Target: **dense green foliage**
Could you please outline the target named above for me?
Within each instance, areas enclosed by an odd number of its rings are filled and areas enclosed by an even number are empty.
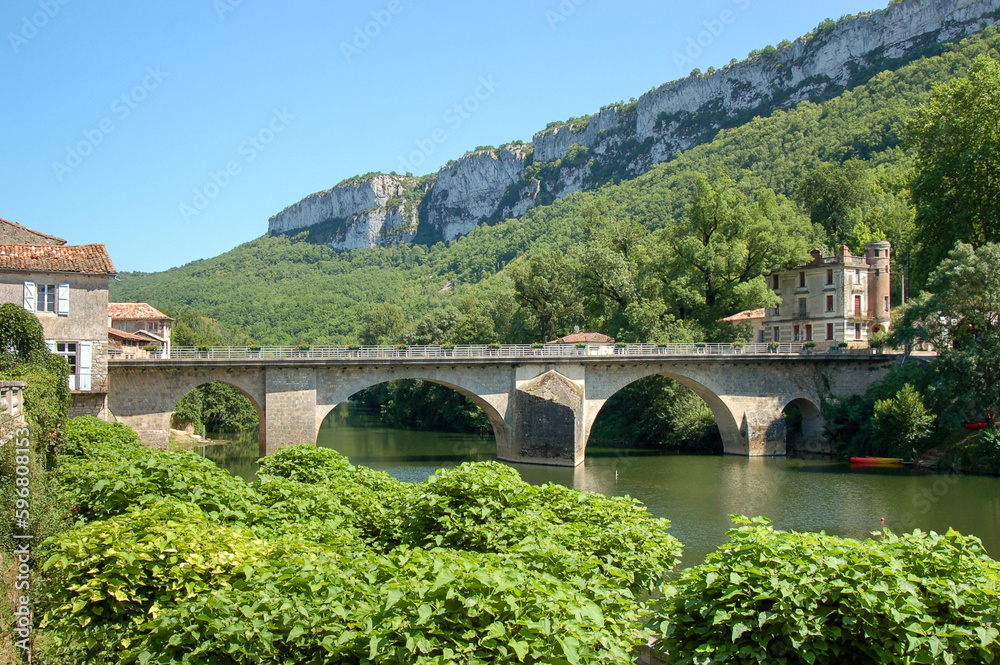
[[[36,645],[47,662],[198,663],[293,662],[578,663],[613,658],[623,662],[641,637],[637,592],[651,592],[679,561],[681,545],[666,533],[667,521],[653,518],[635,501],[591,495],[556,486],[530,487],[505,465],[467,464],[417,485],[406,485],[378,472],[354,466],[336,452],[311,446],[288,447],[263,461],[259,483],[249,486],[194,454],[147,450],[123,427],[87,418],[71,421],[57,477],[66,502],[80,518],[75,527],[47,541],[43,636]]]
[[[362,391],[351,399],[374,410],[380,415],[382,423],[390,427],[447,432],[491,432],[492,428],[487,414],[469,398],[449,387],[419,380],[402,380],[384,383]]]
[[[979,540],[950,531],[944,535],[916,533],[898,536],[888,531],[862,542],[820,534],[776,532],[766,520],[733,516],[739,526],[729,532],[728,541],[703,564],[683,571],[678,580],[665,588],[663,599],[656,603],[654,622],[661,636],[659,644],[678,663],[780,663],[784,664],[839,663],[860,664],[960,663],[969,665],[997,662],[1000,657],[1000,631],[997,609],[1000,598],[1000,564],[987,556]]]
[[[983,55],[974,61],[967,76],[956,78],[936,88],[931,102],[922,107],[910,125],[910,135],[917,154],[913,193],[917,209],[918,239],[922,246],[917,256],[918,280],[922,282],[959,240],[977,247],[985,243],[1000,242],[1000,123],[1000,63],[994,57]]]

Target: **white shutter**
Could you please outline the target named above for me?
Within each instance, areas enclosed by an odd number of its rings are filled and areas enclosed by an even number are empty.
[[[92,342],[80,342],[78,346],[78,369],[79,379],[77,389],[83,391],[87,391],[91,390],[92,359]]]
[[[50,353],[55,353],[56,351],[56,342],[51,340],[46,340],[46,342],[45,343]]]
[[[36,287],[34,282],[28,281],[24,281],[24,291],[23,306],[25,310],[34,313],[36,309]]]
[[[69,312],[69,283],[62,283],[58,284],[57,293],[57,315],[67,316]]]

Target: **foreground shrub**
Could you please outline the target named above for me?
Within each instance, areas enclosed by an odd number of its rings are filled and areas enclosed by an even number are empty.
[[[388,665],[419,663],[462,664],[629,662],[629,652],[642,637],[635,627],[632,606],[615,593],[595,588],[593,599],[553,576],[522,569],[495,556],[440,550],[401,550],[387,556],[347,557],[331,552],[313,553],[272,560],[257,568],[248,586],[204,594],[161,614],[147,640],[135,646],[122,662],[233,665],[240,663],[377,663]]]
[[[57,469],[57,477],[67,498],[79,516],[87,520],[105,519],[123,513],[132,508],[152,503],[163,497],[172,497],[197,505],[213,519],[227,521],[243,519],[250,505],[252,493],[246,482],[221,469],[213,462],[190,452],[171,452],[140,448],[125,455],[110,455],[88,459],[68,459]]]
[[[362,538],[369,542],[385,544],[395,542],[398,529],[399,508],[412,491],[412,486],[397,480],[382,472],[351,465],[348,459],[336,451],[307,444],[285,447],[263,459],[258,475],[263,481],[269,477],[279,477],[298,482],[319,485],[349,510]]]
[[[536,568],[556,575],[601,576],[609,583],[636,591],[653,591],[679,561],[683,545],[667,533],[670,521],[652,517],[643,506],[630,498],[589,494],[554,484],[537,487],[522,481],[516,471],[498,462],[467,463],[451,470],[441,470],[416,488],[412,498],[403,510],[402,542],[410,546],[443,547],[467,551],[512,555]]]
[[[132,429],[120,423],[110,423],[91,416],[82,416],[69,420],[64,428],[63,445],[59,451],[61,455],[87,459],[95,459],[133,456],[144,450],[143,444]]]
[[[263,539],[276,540],[291,538],[301,539],[340,550],[363,548],[355,522],[355,513],[345,506],[323,486],[298,482],[274,476],[263,476],[258,485],[254,486],[254,494],[245,519],[246,525]]]
[[[765,519],[733,518],[740,525],[729,532],[729,540],[700,565],[683,571],[677,583],[667,585],[655,608],[653,624],[661,636],[658,646],[682,663],[883,663],[1000,663],[998,616],[1000,597],[1000,563],[988,558],[979,540],[950,531],[944,535],[919,533],[899,536],[888,532],[877,540],[858,541],[819,534],[776,532]]]
[[[80,525],[47,541],[46,546],[52,553],[43,565],[49,593],[40,627],[52,629],[49,650],[56,656],[108,658],[108,662],[118,662],[111,657],[122,647],[128,647],[144,629],[145,624],[166,608],[211,590],[222,590],[242,586],[247,571],[267,555],[267,545],[242,528],[224,526],[213,521],[195,506],[164,498],[146,507],[137,508],[107,520]]]

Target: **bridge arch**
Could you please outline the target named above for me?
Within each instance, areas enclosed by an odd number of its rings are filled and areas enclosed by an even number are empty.
[[[808,397],[800,396],[786,400],[782,407],[782,413],[788,424],[788,428],[786,432],[786,444],[788,452],[826,453],[830,451],[826,439],[826,425],[821,406]]]
[[[651,376],[662,376],[672,379],[693,392],[706,403],[715,418],[726,454],[745,454],[746,445],[741,426],[732,407],[708,385],[694,377],[657,366],[652,367],[638,367],[626,373],[619,379],[609,382],[599,394],[592,398],[588,395],[584,435],[584,448],[588,444],[593,426],[602,409],[610,398],[628,386]]]
[[[317,431],[324,420],[336,407],[358,392],[390,381],[411,380],[419,380],[443,386],[453,390],[467,398],[483,411],[490,421],[499,450],[506,446],[509,440],[509,430],[505,417],[508,394],[498,394],[492,389],[468,376],[453,373],[447,379],[439,376],[440,372],[432,368],[409,368],[404,370],[396,369],[389,371],[361,372],[329,386],[329,391],[323,391],[321,385],[317,385]]]

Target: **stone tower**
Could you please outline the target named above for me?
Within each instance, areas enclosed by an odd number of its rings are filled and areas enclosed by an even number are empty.
[[[882,330],[888,332],[890,321],[890,291],[891,287],[890,268],[890,260],[891,244],[887,241],[876,241],[866,243],[865,248],[866,262],[869,266],[868,287],[868,296],[869,318],[873,319],[871,332]]]

